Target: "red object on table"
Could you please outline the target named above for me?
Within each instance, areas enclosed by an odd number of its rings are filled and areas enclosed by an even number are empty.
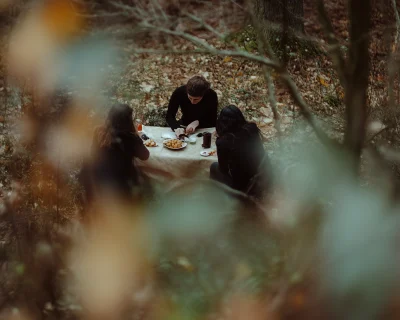
[[[142,130],[142,123],[140,119],[137,119],[136,122],[136,127],[138,132],[141,132]]]

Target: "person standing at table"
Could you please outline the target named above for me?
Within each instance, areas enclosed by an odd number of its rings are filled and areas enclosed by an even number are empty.
[[[218,161],[212,164],[210,168],[210,178],[225,184],[236,190],[238,190],[256,198],[260,198],[269,191],[271,185],[270,166],[270,162],[262,143],[260,130],[255,123],[251,123],[246,120],[240,109],[233,105],[230,105],[222,109],[217,121],[216,130],[218,137],[216,142]]]
[[[171,96],[168,107],[166,118],[168,124],[178,137],[182,134],[189,134],[194,132],[198,128],[210,128],[216,126],[218,103],[218,98],[216,92],[210,88],[210,84],[203,76],[194,76],[184,85],[176,89]],[[179,107],[182,113],[182,118],[176,121],[176,117]],[[181,127],[186,125],[186,130]]]

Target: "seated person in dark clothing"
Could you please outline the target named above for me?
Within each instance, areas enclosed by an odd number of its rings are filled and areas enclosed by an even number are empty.
[[[194,132],[198,128],[206,128],[215,127],[217,118],[218,98],[216,92],[210,88],[210,85],[203,76],[194,76],[189,80],[187,84],[176,89],[172,95],[169,102],[166,120],[171,129],[176,133],[177,137],[181,134],[189,134]],[[181,109],[182,117],[179,121],[176,120],[176,116],[179,108]],[[186,126],[186,130],[185,130],[180,126]]]
[[[81,172],[81,181],[86,192],[87,201],[90,202],[100,192],[110,192],[116,196],[128,199],[132,197],[132,191],[134,187],[139,185],[141,174],[132,161],[136,158],[146,161],[149,157],[149,151],[143,144],[142,139],[138,136],[133,123],[132,115],[133,111],[132,108],[124,104],[117,104],[110,109],[105,125],[96,129],[94,136],[92,148],[92,160],[90,164],[85,165]]]
[[[210,170],[210,178],[216,180],[256,198],[261,198],[268,190],[270,185],[269,172],[269,159],[264,150],[259,129],[255,123],[250,123],[246,121],[240,109],[233,105],[224,108],[221,112],[218,118],[216,128],[218,137],[216,142],[218,159],[218,163],[212,163]]]

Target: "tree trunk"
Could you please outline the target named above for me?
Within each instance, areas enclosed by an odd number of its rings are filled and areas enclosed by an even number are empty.
[[[347,66],[348,72],[345,91],[345,99],[347,124],[344,142],[353,157],[353,165],[354,171],[358,171],[360,162],[360,158],[364,142],[366,132],[367,112],[367,94],[369,75],[369,45],[370,37],[369,33],[370,29],[371,0],[349,0],[349,7],[350,33],[350,45],[348,55],[348,62]]]
[[[276,24],[282,26],[287,19],[287,26],[294,31],[300,32],[304,33],[304,20],[303,22],[304,15],[303,0],[254,0],[254,10],[257,17],[265,22]]]

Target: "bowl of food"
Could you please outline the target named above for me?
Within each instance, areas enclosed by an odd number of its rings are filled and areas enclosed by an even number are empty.
[[[179,150],[185,148],[187,145],[187,143],[178,139],[166,139],[168,140],[164,140],[163,144],[164,146],[165,147],[172,150]]]

